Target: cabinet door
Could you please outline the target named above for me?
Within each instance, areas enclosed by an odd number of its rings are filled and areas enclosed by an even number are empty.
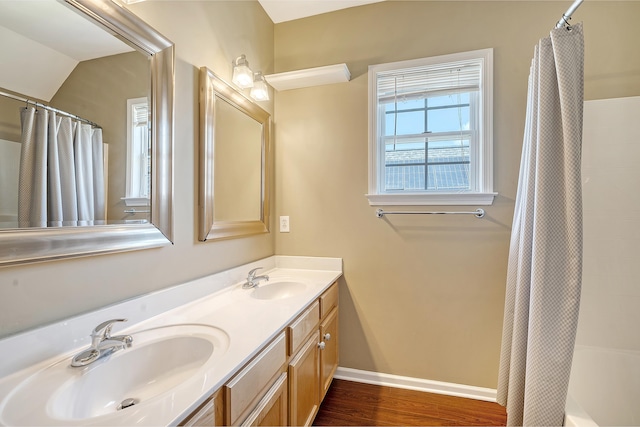
[[[320,385],[319,376],[319,332],[316,330],[290,362],[289,367],[289,423],[293,426],[306,426],[311,425],[318,410],[319,404],[319,389]]]
[[[267,393],[252,412],[242,424],[242,426],[287,426],[288,415],[287,406],[288,403],[287,398],[287,373],[283,372]]]
[[[339,362],[338,333],[338,309],[336,306],[326,317],[320,326],[320,341],[325,344],[320,348],[320,402],[323,399],[330,386]]]
[[[178,425],[180,426],[189,427],[212,426],[223,425],[224,422],[223,413],[224,406],[222,400],[223,395],[218,389],[210,398]]]

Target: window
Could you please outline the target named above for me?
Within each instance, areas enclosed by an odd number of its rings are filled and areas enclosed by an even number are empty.
[[[148,101],[147,98],[127,99],[127,160],[126,183],[126,195],[122,198],[125,202],[126,206],[149,206],[151,179],[151,154],[150,150]]]
[[[492,48],[477,51],[385,64],[369,66],[369,145],[369,204],[376,205],[490,205],[495,195],[492,184]]]

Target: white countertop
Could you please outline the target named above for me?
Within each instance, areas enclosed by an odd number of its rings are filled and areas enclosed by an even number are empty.
[[[25,412],[25,416],[24,425],[173,425],[180,421],[202,403],[258,352],[264,345],[273,338],[311,302],[322,294],[342,273],[342,259],[274,256],[144,296],[136,298],[58,323],[0,340],[1,359],[0,376],[0,425],[16,424],[16,419],[4,417],[13,393],[26,379],[61,360],[70,359],[74,354],[88,346],[90,332],[97,324],[112,318],[129,318],[129,323],[115,325],[113,334],[130,333],[165,325],[194,324],[216,327],[228,335],[228,348],[213,365],[192,381],[187,381],[169,391],[130,408],[93,418],[75,419],[59,419],[48,417],[47,403],[38,404],[38,395],[30,401],[31,409]],[[273,300],[262,300],[250,297],[252,291],[241,288],[248,271],[259,266],[265,267],[258,274],[269,274],[271,282],[286,280],[302,281],[307,285],[302,292],[288,298]],[[109,359],[95,363],[104,363],[104,369],[108,368]],[[114,358],[128,350],[114,353]]]

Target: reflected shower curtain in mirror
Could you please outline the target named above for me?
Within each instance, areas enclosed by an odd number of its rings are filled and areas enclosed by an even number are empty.
[[[529,80],[527,114],[519,180],[513,223],[509,257],[497,402],[507,407],[507,425],[542,426],[562,426],[573,353],[581,291],[582,245],[581,152],[584,72],[583,67],[584,42],[581,24],[569,30],[565,28],[553,29],[550,38],[542,39],[536,47]]]
[[[58,116],[55,112],[30,107],[21,109],[21,123],[22,127],[19,184],[18,217],[20,227],[51,227],[101,224],[105,219],[105,178],[102,130],[68,117]]]

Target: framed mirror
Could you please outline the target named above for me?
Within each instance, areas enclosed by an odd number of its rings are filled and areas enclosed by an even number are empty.
[[[269,158],[271,123],[270,114],[207,68],[203,66],[200,71],[200,133],[199,240],[203,241],[235,238],[249,235],[269,232]]]
[[[121,208],[117,218],[83,221],[51,221],[51,205],[41,208],[47,219],[38,223],[18,221],[14,223],[0,218],[0,266],[4,266],[157,247],[173,243],[173,163],[174,47],[171,42],[131,12],[112,0],[38,0],[29,2],[3,1],[2,8],[9,8],[34,4],[42,16],[16,9],[11,13],[16,13],[40,31],[44,27],[40,21],[59,26],[51,29],[56,36],[63,34],[64,24],[52,16],[60,8],[65,9],[63,13],[81,17],[79,26],[90,21],[90,26],[99,28],[104,37],[116,38],[129,48],[124,62],[114,53],[106,53],[104,57],[71,65],[71,75],[88,62],[92,62],[86,75],[99,76],[104,85],[112,83],[120,87],[132,86],[134,81],[140,80],[143,87],[132,93],[131,97],[140,102],[141,96],[148,101],[142,108],[137,102],[138,120],[131,122],[138,126],[147,163],[138,168],[145,188],[128,199],[138,200],[143,214],[132,218]],[[85,86],[75,90],[75,94],[84,92],[86,99],[76,99],[76,104],[66,103],[63,111],[47,103],[39,104],[40,97],[28,98],[22,94],[51,76],[60,61],[51,61],[50,66],[40,67],[36,70],[42,78],[34,79],[23,88],[8,87],[4,79],[0,84],[1,98],[28,99],[21,110],[43,111],[80,120],[75,112],[93,101]],[[100,144],[110,151],[119,150],[127,151],[127,135],[125,131],[113,133],[109,144]],[[4,21],[0,18],[0,30],[5,41],[10,37],[19,38],[18,30],[7,23],[8,13],[2,13]],[[118,79],[113,72],[104,70],[96,65],[117,61],[121,70],[129,73],[126,79]],[[101,153],[97,164],[94,157],[93,169],[106,168],[110,156]],[[61,45],[76,46],[71,42],[93,43],[87,36],[62,40]],[[106,135],[111,124],[106,118],[98,127]],[[1,45],[4,58],[12,58],[6,43]],[[54,50],[40,42],[37,53]],[[48,200],[52,199],[50,192],[51,185],[48,181],[45,185]],[[9,76],[11,61],[7,60],[3,71]],[[0,109],[0,131],[4,123],[4,110]],[[101,50],[97,44],[91,44],[87,49],[95,51]],[[22,65],[23,75],[35,68]],[[112,107],[105,102],[101,110],[109,111]],[[125,167],[121,166],[122,181],[125,182]],[[24,134],[18,151],[24,150]],[[100,89],[107,93],[113,90],[106,86]],[[109,184],[97,187],[107,192]],[[53,37],[39,34],[43,41]],[[20,58],[28,58],[31,53],[25,52]],[[127,123],[127,117],[118,117],[121,122]],[[123,141],[123,149],[114,143]],[[75,163],[76,175],[81,168]],[[52,175],[49,165],[46,176]],[[89,120],[83,120],[82,129]],[[74,152],[73,159],[81,157]],[[45,164],[51,165],[51,156]],[[38,34],[33,33],[32,38],[37,39]],[[21,185],[18,196],[23,193]],[[126,109],[126,98],[122,110]],[[0,204],[7,205],[3,199]],[[84,83],[87,79],[78,79]]]

